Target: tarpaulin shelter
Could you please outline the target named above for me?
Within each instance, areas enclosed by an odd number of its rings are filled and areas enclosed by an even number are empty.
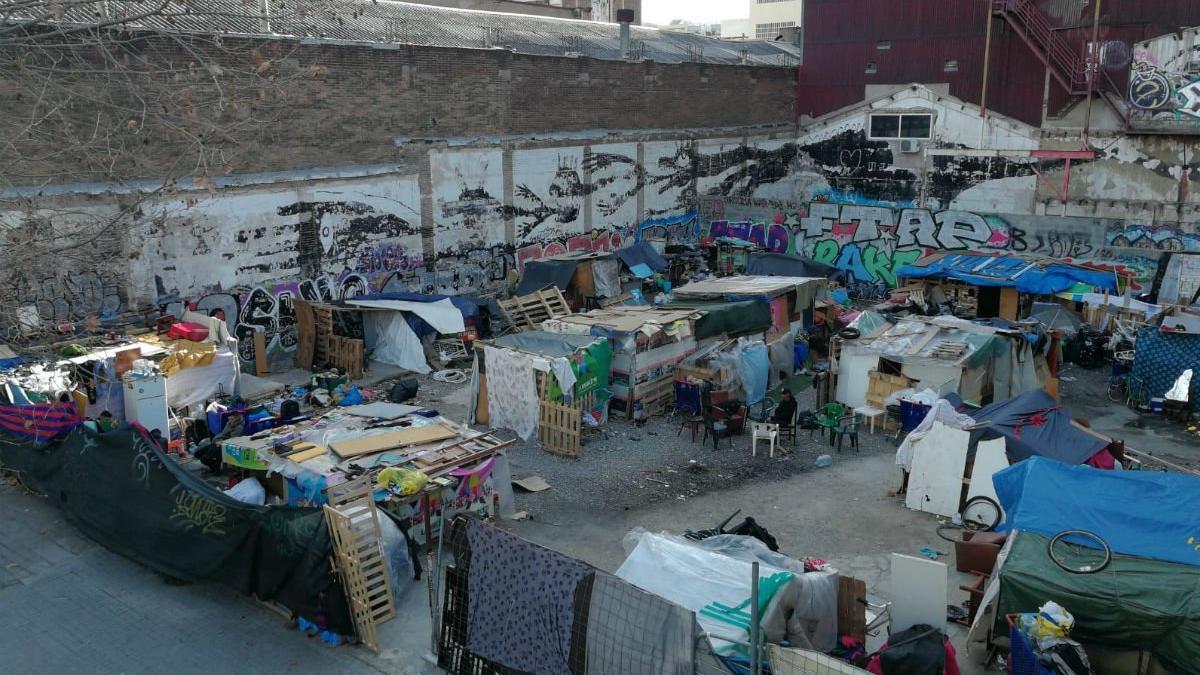
[[[583,306],[588,297],[615,297],[621,294],[620,272],[620,261],[612,253],[583,251],[527,261],[515,291],[517,296],[526,295],[550,287],[558,287],[576,306]]]
[[[996,615],[998,630],[1006,613],[1033,612],[1049,599],[1069,610],[1076,620],[1072,638],[1113,647],[1150,651],[1184,671],[1192,673],[1200,646],[1200,552],[1192,539],[1196,528],[1195,514],[1200,512],[1200,477],[1173,473],[1130,471],[1102,472],[1086,466],[1072,466],[1035,457],[995,474],[993,480],[999,500],[1007,515],[1007,526],[1018,533],[1000,570],[999,603]],[[1068,529],[1081,529],[1097,534],[1114,553],[1111,563],[1098,574],[1075,574],[1062,569],[1047,556],[1048,539]]]
[[[749,254],[746,273],[752,276],[818,277],[823,277],[828,279],[843,278],[845,273],[834,266],[821,263],[809,258],[778,253],[759,252]]]
[[[668,262],[649,242],[639,241],[632,245],[617,250],[616,254],[624,265],[631,270],[640,265],[644,265],[654,272],[660,272],[668,267]]]
[[[1034,353],[1030,344],[1021,333],[983,326],[952,317],[921,318],[912,317],[894,321],[878,321],[876,312],[865,311],[857,322],[861,325],[874,326],[873,330],[858,339],[844,341],[837,365],[837,400],[853,408],[868,405],[867,397],[870,372],[875,371],[901,375],[916,382],[917,389],[931,388],[941,394],[956,392],[964,400],[978,405],[988,400],[1000,400],[1041,387],[1045,360]]]
[[[1004,437],[1008,456],[1015,462],[1035,456],[1044,457],[1068,464],[1081,464],[1108,447],[1112,440],[1072,423],[1070,417],[1045,390],[1035,389],[989,405],[971,413],[977,424],[985,425],[971,430],[971,447],[980,441]]]
[[[734,302],[752,300],[759,300],[769,304],[772,320],[772,329],[781,332],[787,331],[793,322],[810,318],[818,296],[824,292],[828,281],[822,277],[750,276],[731,276],[720,278],[711,278],[693,282],[675,289],[672,294],[676,302],[681,305],[696,301],[709,302],[717,301]]]
[[[1057,303],[1034,302],[1028,320],[1040,322],[1047,330],[1056,331],[1062,331],[1064,335],[1069,337],[1078,332],[1080,325],[1084,323],[1084,318],[1078,313]]]
[[[1138,331],[1133,366],[1131,376],[1146,383],[1146,391],[1150,397],[1161,397],[1171,388],[1182,373],[1189,368],[1200,373],[1200,334],[1188,333],[1166,333],[1155,327],[1147,327]],[[1192,377],[1189,400],[1193,407],[1200,401],[1200,378]]]
[[[699,316],[695,321],[695,338],[699,340],[722,336],[735,337],[765,332],[772,327],[771,307],[767,302],[760,300],[750,300],[723,302],[715,301],[684,300],[676,299],[663,304],[662,307],[694,309]]]
[[[979,253],[937,253],[895,270],[897,277],[912,279],[949,279],[980,287],[1012,287],[1023,293],[1042,295],[1053,295],[1067,290],[1081,283],[1103,291],[1117,292],[1117,278],[1114,272],[1096,270],[1059,261],[1055,259],[1007,254],[990,255]]]
[[[27,436],[4,434],[0,441],[0,461],[9,469],[19,471],[26,484],[44,494],[86,535],[108,548],[168,576],[191,581],[216,581],[267,601],[277,601],[300,617],[316,622],[322,615],[329,630],[342,635],[355,634],[344,591],[330,565],[332,547],[325,518],[320,509],[279,506],[256,506],[237,501],[203,482],[164,453],[139,430],[129,426],[103,434],[79,427],[44,444]],[[26,415],[41,429],[47,417],[41,407],[5,406],[6,419]],[[74,409],[70,404],[59,406],[65,412]]]
[[[581,436],[584,425],[594,426],[606,421],[613,353],[609,340],[603,337],[542,331],[528,331],[504,336],[478,344],[484,358],[475,360],[472,379],[471,422],[486,422],[494,427],[510,428],[526,440],[536,433],[545,450],[558,454],[577,456],[581,449]]]
[[[697,349],[693,323],[697,313],[687,308],[677,308],[630,306],[595,310],[582,314],[573,314],[546,322],[546,328],[560,332],[603,337],[609,340],[613,351],[611,389],[614,409],[633,419],[642,419],[667,407],[673,393],[672,382],[675,365]]]
[[[426,359],[421,339],[411,326],[406,316],[411,315],[418,317],[438,333],[455,334],[465,331],[464,314],[449,298],[428,302],[394,299],[374,299],[361,297],[344,301],[347,306],[363,311],[363,326],[365,348],[372,351],[372,358],[377,361],[398,366],[417,373],[428,373],[431,369]]]

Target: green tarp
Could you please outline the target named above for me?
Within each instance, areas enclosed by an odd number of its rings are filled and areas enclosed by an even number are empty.
[[[1047,555],[1048,537],[1020,531],[1001,571],[1001,587],[995,628],[998,634],[1008,635],[1005,614],[1034,612],[1050,599],[1064,607],[1074,616],[1076,624],[1071,636],[1080,641],[1119,648],[1150,651],[1181,673],[1200,673],[1196,662],[1200,659],[1200,567],[1164,562],[1150,559],[1116,555],[1108,567],[1096,574],[1072,574],[1058,567]],[[1180,533],[1179,546],[1189,546],[1187,533]]]
[[[609,340],[605,338],[592,338],[598,341],[568,357],[577,380],[574,387],[574,397],[580,397],[593,392],[602,392],[608,389],[612,367],[612,350]],[[562,394],[556,378],[551,378],[550,400],[562,400]],[[599,406],[604,400],[599,394],[596,401]]]
[[[189,473],[131,426],[101,434],[79,427],[61,439],[42,446],[7,434],[0,437],[0,460],[7,468],[19,471],[25,484],[48,497],[83,533],[110,549],[166,575],[184,580],[221,582],[266,601],[274,600],[312,622],[323,616],[329,630],[342,635],[355,634],[343,591],[330,566],[331,543],[321,509],[249,505],[230,498]]]
[[[766,301],[754,300],[730,302],[705,302],[674,300],[662,306],[692,308],[702,311],[703,315],[695,324],[695,336],[697,340],[724,335],[734,337],[764,332],[772,326],[772,319],[770,307]]]

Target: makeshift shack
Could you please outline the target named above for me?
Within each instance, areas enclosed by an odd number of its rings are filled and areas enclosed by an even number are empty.
[[[832,280],[844,280],[845,272],[832,265],[824,264],[810,258],[786,254],[767,252],[755,252],[749,254],[748,262],[746,268],[746,274],[750,276],[770,276],[815,278],[820,277]]]
[[[1048,376],[1044,357],[1036,354],[1021,332],[993,328],[946,316],[930,318],[914,317],[890,320],[872,311],[867,311],[857,320],[862,335],[856,339],[836,339],[832,367],[836,377],[836,399],[851,408],[869,406],[868,390],[873,372],[906,378],[911,386],[919,390],[929,388],[940,394],[955,392],[965,401],[977,405],[1041,388],[1043,380]]]
[[[1068,464],[1086,464],[1103,469],[1114,469],[1118,460],[1110,451],[1113,440],[1076,423],[1045,390],[1032,390],[965,414],[955,414],[945,400],[938,401],[920,425],[905,438],[896,452],[896,463],[908,474],[906,503],[909,508],[950,516],[958,513],[966,501],[980,495],[996,499],[991,479],[995,473],[1031,457],[1043,457]]]
[[[974,290],[975,316],[979,318],[998,317],[1016,322],[1021,316],[1030,299],[1021,296],[1052,296],[1082,284],[1098,291],[1116,292],[1118,288],[1116,273],[1096,270],[1048,258],[1011,254],[955,253],[941,251],[895,270],[903,286],[909,280],[920,279],[946,282],[956,292],[955,286],[966,285]]]
[[[620,277],[620,260],[610,252],[577,251],[560,255],[531,260],[525,263],[521,278],[516,287],[515,295],[522,296],[552,287],[560,289],[572,307],[585,308],[595,304],[599,299],[620,296],[622,292]]]
[[[1193,329],[1192,325],[1200,326],[1200,316],[1192,314],[1171,314],[1164,316],[1161,325],[1142,327],[1137,333],[1134,361],[1130,377],[1144,384],[1144,394],[1151,400],[1165,397],[1184,373],[1191,368],[1193,375],[1187,388],[1186,408],[1194,411],[1200,401],[1200,378],[1194,375],[1200,372],[1200,331]]]
[[[818,295],[825,290],[827,282],[826,278],[770,276],[734,276],[721,278],[712,278],[693,282],[675,289],[671,294],[677,303],[699,302],[760,300],[769,304],[772,320],[771,331],[786,332],[795,323],[811,324],[812,314]]]
[[[606,337],[613,348],[611,386],[613,409],[624,414],[627,418],[640,420],[669,409],[673,396],[673,374],[677,363],[697,350],[693,321],[697,317],[693,310],[632,306],[596,310],[583,314],[575,314],[546,322],[547,330],[570,334]]]
[[[1036,612],[1047,601],[1057,602],[1075,618],[1070,637],[1088,648],[1096,672],[1133,672],[1139,653],[1152,654],[1170,672],[1194,672],[1200,645],[1200,616],[1194,610],[1200,600],[1200,553],[1194,540],[1195,514],[1200,512],[1200,478],[1185,474],[1139,471],[1107,472],[1034,457],[997,474],[994,481],[999,500],[1007,515],[1011,541],[988,585],[970,637],[982,639],[990,627],[993,641],[1011,637],[1007,616]],[[1081,540],[1059,549],[1060,562],[1051,557],[1050,539],[1067,530],[1090,531],[1111,550],[1111,562],[1086,574],[1069,568],[1075,561],[1070,554],[1073,545],[1082,559],[1098,562],[1104,558],[1097,541]],[[1114,668],[1123,651],[1135,651],[1124,670]]]
[[[449,298],[429,302],[400,299],[387,295],[358,297],[344,302],[348,306],[362,310],[364,347],[375,361],[401,367],[412,372],[425,374],[431,372],[422,338],[430,341],[438,334],[457,336],[466,330],[463,310]],[[467,307],[478,312],[478,307],[472,303]]]
[[[544,449],[555,454],[577,457],[581,453],[582,433],[585,428],[598,426],[606,421],[613,351],[607,338],[542,331],[528,331],[478,343],[472,381],[472,422],[488,423],[494,428],[510,428],[525,440],[537,435]]]

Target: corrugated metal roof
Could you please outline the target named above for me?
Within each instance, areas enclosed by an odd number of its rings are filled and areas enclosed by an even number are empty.
[[[198,33],[226,33],[479,49],[505,49],[524,54],[560,56],[583,56],[608,60],[621,60],[618,24],[440,7],[380,0],[170,0],[163,11],[149,12],[162,0],[113,0],[103,3],[62,1],[62,22],[82,25],[122,17],[137,17],[124,24],[148,29]],[[701,62],[719,64],[793,67],[800,62],[801,52],[795,45],[763,41],[732,41],[638,26],[631,27],[633,58],[664,63]],[[260,4],[268,8],[265,16],[259,13]]]

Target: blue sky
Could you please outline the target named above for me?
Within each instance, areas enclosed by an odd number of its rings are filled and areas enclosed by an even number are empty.
[[[665,24],[674,19],[682,19],[700,22],[717,22],[723,19],[748,17],[748,0],[643,0],[643,23]]]

